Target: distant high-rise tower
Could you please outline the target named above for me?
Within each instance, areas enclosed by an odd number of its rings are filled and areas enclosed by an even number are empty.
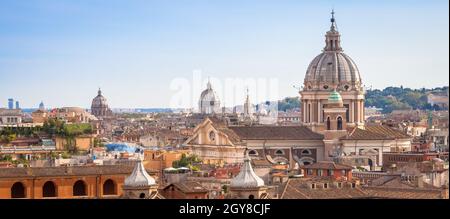
[[[19,101],[16,101],[15,104],[16,109],[20,109],[20,106]]]
[[[13,109],[14,107],[14,99],[13,98],[9,98],[8,101],[8,109]]]

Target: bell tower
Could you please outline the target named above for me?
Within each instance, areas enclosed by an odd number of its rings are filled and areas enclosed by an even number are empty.
[[[323,129],[325,150],[324,151],[324,158],[327,160],[332,160],[332,158],[338,155],[337,153],[341,145],[339,139],[342,137],[347,135],[347,123],[345,117],[348,109],[343,105],[343,101],[341,95],[335,90],[329,95],[327,103],[324,107],[323,113],[325,120],[325,129]]]

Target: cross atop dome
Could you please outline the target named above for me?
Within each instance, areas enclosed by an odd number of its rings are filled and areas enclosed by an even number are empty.
[[[334,15],[335,13],[333,8],[331,14],[332,16],[330,20],[332,24],[331,25],[331,31],[336,31],[336,24]]]

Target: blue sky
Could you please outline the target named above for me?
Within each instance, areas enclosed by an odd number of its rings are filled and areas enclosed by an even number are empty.
[[[112,107],[167,107],[175,91],[168,88],[175,78],[191,79],[193,70],[202,70],[203,76],[224,79],[228,77],[253,78],[279,78],[279,97],[298,95],[293,85],[301,85],[309,62],[320,53],[324,45],[324,34],[329,28],[330,9],[334,7],[344,50],[358,65],[365,85],[380,88],[399,85],[415,88],[449,85],[449,57],[448,0],[350,1],[240,0],[32,0],[23,1],[0,0],[0,107],[6,107],[9,96],[20,100],[22,107],[36,107],[42,99],[48,107],[69,106],[88,107],[100,86]],[[199,90],[191,93],[195,96],[200,94]]]

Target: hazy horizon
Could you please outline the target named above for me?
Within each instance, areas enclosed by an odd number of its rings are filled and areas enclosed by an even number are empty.
[[[228,78],[251,79],[265,79],[276,78],[278,83],[275,97],[265,98],[271,100],[298,96],[298,90],[292,86],[301,87],[308,64],[324,48],[324,34],[329,29],[330,10],[334,7],[344,50],[358,65],[364,85],[378,90],[391,86],[402,86],[414,89],[448,86],[449,56],[448,1],[441,0],[427,1],[410,0],[396,1],[312,1],[280,0],[213,1],[199,0],[193,1],[131,0],[127,1],[83,0],[44,0],[14,1],[0,2],[0,108],[6,107],[8,98],[19,100],[22,108],[36,108],[42,100],[48,108],[71,106],[89,108],[100,86],[111,108],[171,108],[171,99],[178,91],[171,89],[174,80],[181,79],[196,82],[192,78],[192,71],[202,70],[201,84],[191,86],[186,96],[194,107],[208,77],[213,78],[222,83]],[[244,99],[245,91],[230,97],[218,89],[219,94],[227,106]],[[260,102],[264,95],[252,97],[252,103]]]

